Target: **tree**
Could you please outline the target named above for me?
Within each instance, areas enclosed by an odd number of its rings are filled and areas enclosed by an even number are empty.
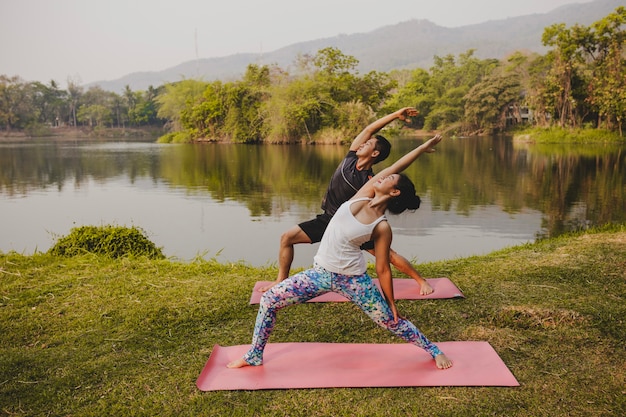
[[[33,115],[31,104],[31,95],[29,91],[29,85],[23,82],[21,78],[17,76],[9,77],[4,75],[0,75],[0,123],[4,125],[7,132],[15,128],[25,128],[32,119]]]
[[[615,12],[587,27],[575,25],[567,29],[564,24],[556,24],[545,29],[542,39],[544,45],[554,47],[548,54],[551,65],[543,82],[543,100],[545,107],[553,109],[555,118],[560,126],[579,126],[586,121],[591,121],[590,117],[597,117],[598,128],[604,121],[609,129],[616,123],[621,133],[621,122],[626,111],[626,65],[624,57],[626,8],[619,6]]]
[[[321,49],[317,52],[312,61],[315,67],[313,79],[318,86],[319,108],[323,110],[319,113],[320,121],[320,126],[332,126],[337,124],[337,115],[334,111],[339,103],[351,101],[355,99],[357,78],[356,73],[357,59],[351,56],[343,54],[338,48],[331,47]]]
[[[473,57],[474,50],[468,50],[467,52],[459,55],[458,62],[451,54],[444,57],[435,56],[434,64],[431,68],[431,75],[426,86],[425,93],[429,102],[433,103],[431,108],[425,116],[424,125],[425,129],[439,129],[462,122],[465,109],[465,100],[470,89],[488,75],[498,66],[499,61],[494,59],[482,60]]]
[[[326,76],[333,78],[354,73],[359,62],[355,57],[343,54],[338,48],[330,47],[319,50],[313,59],[313,63],[318,70]]]
[[[208,84],[202,96],[193,103],[188,101],[182,113],[181,124],[188,129],[192,139],[207,139],[211,140],[226,139],[237,142],[257,142],[263,140],[264,126],[263,115],[261,110],[270,82],[270,74],[269,67],[253,65],[249,65],[243,79],[239,81],[226,83],[216,82]]]
[[[265,66],[259,66],[251,64],[247,68],[246,72],[242,80],[228,85],[227,94],[227,113],[223,129],[223,133],[229,136],[233,141],[250,143],[253,142],[259,142],[263,139],[265,132],[264,118],[262,108],[264,102],[268,94],[268,88],[270,84],[270,76],[269,67]]]
[[[92,104],[88,105],[81,105],[77,113],[77,120],[82,123],[84,123],[91,127],[104,126],[112,124],[112,113],[109,107],[99,104]]]
[[[480,82],[472,87],[465,98],[465,111],[464,118],[469,125],[469,129],[484,132],[491,133],[504,130],[506,127],[506,117],[509,112],[517,107],[520,99],[521,87],[518,75],[510,72],[494,71],[494,73],[486,77]]]
[[[411,118],[410,126],[414,128],[422,128],[424,124],[424,116],[430,113],[435,100],[433,96],[427,94],[427,88],[430,78],[430,73],[421,67],[413,70],[393,71],[389,76],[398,84],[398,88],[384,104],[380,112],[382,114],[388,114],[399,108],[407,106],[415,107],[421,113],[416,117]]]
[[[182,113],[186,108],[196,106],[201,100],[204,92],[208,85],[208,83],[199,80],[185,79],[178,82],[165,84],[163,90],[155,99],[158,104],[157,117],[166,121],[166,128],[170,131],[179,131],[183,128],[181,120]]]
[[[200,100],[196,103],[190,103],[182,110],[180,121],[183,128],[189,131],[190,137],[193,139],[206,138],[204,139],[215,140],[221,136],[223,126],[227,112],[227,105],[226,94],[227,88],[221,81],[216,81],[207,85]]]
[[[267,126],[267,137],[268,141],[276,143],[295,141],[305,138],[312,140],[311,135],[320,128],[321,115],[323,111],[322,97],[320,92],[321,88],[310,75],[305,75],[292,80],[285,76],[272,85],[270,95],[264,104],[263,109]],[[325,103],[330,103],[330,99],[325,99]]]
[[[389,96],[392,90],[397,87],[397,82],[389,77],[389,75],[385,73],[375,71],[371,71],[363,76],[355,78],[353,90],[354,96],[351,101],[355,100],[361,102],[377,111]]]
[[[32,101],[37,113],[37,119],[38,123],[45,124],[52,126],[58,126],[59,122],[64,118],[63,108],[67,97],[66,91],[59,89],[58,84],[52,79],[48,86],[38,82],[31,83],[32,93]]]
[[[92,86],[82,95],[76,116],[78,122],[86,124],[91,127],[100,126],[111,126],[113,123],[113,113],[114,93],[104,90],[98,86]]]
[[[621,136],[623,136],[623,121],[626,116],[626,60],[625,56],[626,32],[624,28],[626,24],[626,7],[618,7],[616,11],[592,25],[592,37],[588,48],[589,54],[595,58],[592,68],[593,75],[588,88],[589,93],[588,102],[598,111],[598,128],[605,122],[607,128],[612,128],[614,121],[616,124]]]
[[[552,66],[552,61],[549,56],[544,55],[530,61],[528,67],[529,83],[525,85],[526,101],[529,107],[533,112],[533,123],[539,126],[547,127],[551,124],[553,117],[556,113],[555,108],[555,96],[551,90],[552,86],[546,82]]]
[[[270,142],[315,141],[332,132],[332,136],[351,135],[356,127],[351,123],[359,123],[358,128],[362,128],[361,120],[369,120],[373,108],[378,108],[389,95],[389,91],[396,85],[386,74],[371,72],[360,78],[356,71],[357,60],[353,57],[344,54],[336,48],[325,48],[318,51],[315,56],[304,55],[299,57],[296,63],[297,75],[292,77],[283,73],[275,81],[263,107],[265,118],[267,137]]]
[[[67,87],[68,99],[69,115],[68,124],[71,126],[77,127],[77,111],[80,99],[83,93],[83,88],[79,84],[79,80],[74,78],[68,77],[67,81],[68,89]]]
[[[124,128],[128,120],[128,110],[125,104],[125,101],[123,97],[117,94],[113,94],[111,101],[111,106],[112,116],[115,122],[116,127],[120,128]]]
[[[545,46],[554,46],[553,50],[549,53],[552,65],[545,82],[547,86],[546,92],[551,95],[551,99],[555,113],[555,118],[560,126],[570,125],[575,126],[578,120],[577,108],[580,98],[580,90],[574,87],[581,84],[580,67],[584,61],[579,47],[579,41],[587,36],[587,29],[577,25],[568,30],[564,24],[555,24],[545,29],[541,39]]]
[[[164,122],[158,118],[158,103],[157,99],[159,91],[152,86],[148,86],[148,90],[133,92],[127,87],[124,93],[130,107],[128,109],[128,118],[130,123],[135,126],[160,125]]]

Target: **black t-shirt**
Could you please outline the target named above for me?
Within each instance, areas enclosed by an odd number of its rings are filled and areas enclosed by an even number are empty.
[[[333,216],[341,204],[353,197],[356,193],[374,174],[372,169],[364,170],[358,170],[356,166],[358,159],[355,151],[349,151],[344,159],[333,174],[332,176],[321,206],[326,214]]]

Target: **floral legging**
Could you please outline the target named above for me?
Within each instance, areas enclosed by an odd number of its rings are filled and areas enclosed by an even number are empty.
[[[398,318],[398,322],[394,324],[392,311],[380,292],[367,273],[360,275],[344,275],[330,272],[315,264],[314,267],[294,275],[271,288],[262,296],[256,320],[251,348],[242,358],[250,365],[261,365],[263,360],[263,352],[275,324],[278,310],[291,305],[303,303],[317,296],[332,291],[342,295],[355,304],[380,326],[386,328],[399,337],[427,351],[433,358],[442,352],[420,332],[418,328],[406,319]]]

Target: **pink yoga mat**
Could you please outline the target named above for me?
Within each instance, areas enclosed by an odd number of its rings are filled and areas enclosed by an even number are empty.
[[[441,278],[430,278],[426,279],[434,290],[431,294],[424,296],[419,293],[420,289],[419,285],[415,280],[408,278],[393,278],[394,296],[396,300],[404,299],[408,300],[427,299],[458,298],[464,298],[463,294],[455,284],[451,282],[448,278],[443,277]],[[337,293],[329,292],[311,300],[308,302],[346,302],[347,299]],[[250,300],[249,304],[258,304],[263,293],[257,290],[263,286],[271,284],[271,281],[260,281],[255,284]],[[378,279],[373,279],[373,282],[380,288]]]
[[[232,369],[227,368],[226,364],[241,357],[248,349],[249,345],[225,347],[215,345],[207,363],[195,383],[201,391],[234,390],[287,389],[356,387],[470,386],[519,386],[519,383],[489,343],[481,341],[453,341],[436,343],[454,363],[448,370],[439,370],[430,355],[420,348],[405,343],[395,344],[290,343],[271,343],[266,346],[263,365]]]

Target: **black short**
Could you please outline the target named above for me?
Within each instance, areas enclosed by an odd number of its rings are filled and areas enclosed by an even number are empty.
[[[303,222],[298,225],[305,233],[308,236],[312,243],[316,243],[320,242],[323,235],[332,217],[329,215],[324,213],[319,215],[314,219],[304,222]],[[374,244],[373,239],[361,245],[361,250],[374,250]]]
[[[316,218],[299,224],[298,226],[301,228],[310,239],[311,243],[315,243],[320,242],[323,235],[332,217],[329,215],[324,213],[316,216]]]
[[[361,250],[373,250],[374,248],[374,242],[375,241],[371,240],[370,241],[363,243],[360,247]]]

